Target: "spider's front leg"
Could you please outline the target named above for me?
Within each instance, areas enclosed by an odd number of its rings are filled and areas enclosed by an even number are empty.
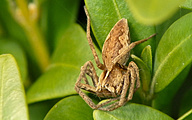
[[[132,50],[135,46],[144,42],[155,36],[157,34],[154,34],[152,35],[147,38],[137,41],[133,42],[130,44],[129,45],[129,46],[124,48],[122,52],[112,61],[114,64],[116,63],[124,56],[129,52],[131,51],[131,48]]]
[[[96,93],[96,89],[98,82],[98,75],[97,77],[96,72],[93,65],[91,61],[89,61],[85,63],[84,66],[81,67],[81,72],[77,81],[75,85],[75,89],[77,92],[84,100],[92,109],[97,109],[111,102],[112,101],[119,99],[120,98],[116,98],[108,100],[103,103],[97,104],[97,105],[92,101],[90,97],[88,97],[85,93],[80,90],[82,89],[88,91],[95,94]],[[88,81],[86,77],[86,74],[92,78],[92,80],[94,87],[89,85]],[[86,82],[85,83],[81,83],[82,79]]]
[[[75,85],[75,89],[77,92],[84,100],[90,107],[94,109],[96,106],[92,100],[83,92],[80,90],[83,89],[92,93],[96,93],[96,86],[98,82],[98,75],[97,77],[96,72],[93,65],[91,61],[89,61],[85,63],[81,68],[81,72]],[[90,76],[92,79],[92,80],[94,87],[89,85],[89,83],[86,77],[86,74]],[[81,83],[82,79],[83,79],[85,83]]]
[[[98,68],[102,70],[106,69],[105,68],[105,67],[100,61],[97,54],[95,49],[93,43],[90,33],[90,17],[88,12],[85,6],[84,5],[84,9],[87,17],[87,38],[89,45],[91,49],[96,63]]]
[[[132,99],[134,93],[140,86],[139,70],[136,64],[132,61],[129,64],[128,68],[127,66],[127,72],[124,74],[122,78],[124,82],[123,81],[123,85],[121,95],[119,101],[116,102],[110,105],[105,108],[100,108],[101,110],[110,111],[114,110],[122,106],[128,101]],[[126,97],[128,91],[129,89],[129,92],[128,97]]]

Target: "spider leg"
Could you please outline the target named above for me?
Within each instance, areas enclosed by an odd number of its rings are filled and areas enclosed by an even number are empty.
[[[85,93],[80,90],[81,86],[75,85],[75,89],[77,92],[84,100],[92,109],[94,109],[96,105],[95,104],[91,99],[91,98],[86,95]]]
[[[98,82],[98,75],[97,77],[96,72],[93,65],[91,61],[89,61],[85,63],[81,68],[81,72],[77,81],[75,85],[75,89],[77,92],[84,100],[90,107],[94,109],[96,106],[94,102],[83,92],[80,90],[82,89],[86,90],[90,92],[94,93],[96,92],[96,88],[92,86],[91,87],[88,83],[88,81],[86,77],[87,71],[91,72],[87,74],[89,75],[90,73],[91,75],[90,77],[92,78],[93,84],[95,87]],[[81,83],[82,79],[86,82],[85,83]]]
[[[85,6],[84,5],[84,9],[87,17],[87,37],[89,45],[91,49],[96,63],[98,68],[102,70],[104,70],[105,66],[101,63],[99,59],[95,49],[93,43],[90,33],[90,17],[87,10]]]
[[[93,109],[97,109],[111,102],[119,99],[119,96],[118,98],[110,99],[102,103],[97,104],[97,105],[92,101],[90,97],[88,97],[85,93],[80,90],[83,89],[90,92],[95,93],[96,93],[96,86],[98,82],[98,75],[97,77],[96,72],[91,61],[89,61],[85,63],[84,66],[81,67],[81,72],[77,81],[75,85],[75,89],[88,105]],[[91,79],[92,77],[93,83],[95,87],[89,85],[88,82],[88,81],[85,75],[87,74],[90,75]],[[85,83],[81,83],[82,79],[86,82]]]
[[[127,70],[126,74],[123,75],[122,79],[124,79],[124,83],[121,94],[119,101],[116,102],[104,108],[99,108],[100,110],[111,111],[116,109],[122,106],[128,101],[132,99],[134,93],[140,86],[139,74],[139,70],[137,66],[134,62],[130,62],[128,67]],[[127,93],[129,87],[129,92],[127,99],[126,96]],[[129,86],[129,84],[130,85],[130,89]],[[136,82],[136,86],[135,84]]]
[[[98,83],[98,77],[95,69],[91,61],[87,61],[84,65],[84,66],[81,67],[81,71],[85,71],[84,72],[82,75],[83,78],[86,78],[86,79],[84,79],[86,84],[87,82],[88,84],[88,80],[87,79],[85,75],[87,74],[87,75],[91,77],[94,87],[95,85],[95,88]],[[81,73],[80,74],[81,76]]]
[[[105,108],[102,108],[103,106],[108,104],[113,101],[121,99],[119,98],[121,97],[116,97],[118,98],[109,99],[102,103],[97,104],[97,108],[100,110],[105,110],[106,112]],[[115,101],[115,103],[116,103],[116,102]],[[110,106],[110,105],[109,104],[109,106]]]
[[[119,101],[116,102],[104,108],[100,108],[101,110],[110,111],[114,110],[124,105],[127,101],[126,95],[129,87],[129,82],[130,72],[131,71],[127,70],[126,74],[124,74],[122,78],[124,82],[123,81],[123,86],[121,94]]]
[[[134,93],[140,86],[140,85],[139,70],[136,64],[132,61],[129,63],[128,69],[130,70],[130,74],[131,78],[130,80],[131,82],[130,86],[129,93],[127,100],[128,101],[132,99]],[[135,84],[136,81],[136,86]]]
[[[120,97],[115,98],[107,100],[106,102],[102,103],[101,104],[98,104],[99,107],[98,107],[99,110],[103,110],[103,111],[111,111],[117,108],[114,108],[114,106],[118,105],[119,104],[119,101],[116,102],[106,107],[103,107],[105,105],[113,101],[120,99]],[[120,106],[119,106],[120,107]],[[102,108],[103,107],[103,108]]]
[[[136,87],[134,91],[134,92],[138,89],[140,88],[140,83],[139,70],[138,66],[133,62],[132,64],[135,66],[133,67],[135,71],[136,75]]]
[[[131,48],[132,49],[137,45],[146,41],[151,38],[155,36],[157,34],[154,34],[152,35],[147,38],[137,41],[133,42],[130,44],[129,45],[129,46],[124,49],[122,53],[117,56],[112,62],[115,64],[116,63],[124,56],[129,52],[130,52]]]

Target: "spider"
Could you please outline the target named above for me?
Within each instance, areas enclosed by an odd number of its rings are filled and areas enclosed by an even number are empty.
[[[128,24],[127,19],[123,18],[117,22],[111,30],[106,39],[103,46],[102,55],[103,65],[100,61],[97,54],[93,44],[92,39],[90,35],[90,18],[86,7],[84,7],[87,18],[87,39],[96,63],[98,68],[104,70],[98,78],[96,71],[91,61],[87,61],[81,68],[80,74],[75,85],[75,89],[77,92],[92,109],[97,109],[107,111],[111,111],[116,109],[124,105],[128,101],[132,99],[134,93],[140,86],[139,69],[136,64],[132,61],[126,67],[125,65],[130,55],[130,50],[134,48],[137,45],[141,43],[146,41],[154,36],[154,34],[147,38],[139,41],[134,42],[130,43],[130,36]],[[95,104],[81,89],[85,90],[97,95],[98,97],[111,98],[99,104]],[[90,85],[86,76],[86,75],[90,76],[93,82],[93,86]],[[85,83],[80,83],[83,79]],[[111,105],[105,106],[110,103]],[[127,92],[128,96],[126,98]],[[116,101],[112,103],[112,101]]]

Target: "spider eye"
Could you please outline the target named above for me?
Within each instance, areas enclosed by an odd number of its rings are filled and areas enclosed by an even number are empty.
[[[105,87],[108,87],[109,85],[110,84],[106,84]]]

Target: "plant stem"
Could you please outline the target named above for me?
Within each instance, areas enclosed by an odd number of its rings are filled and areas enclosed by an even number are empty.
[[[192,114],[192,109],[190,109],[190,110],[179,118],[176,120],[182,120],[188,116],[188,115]]]
[[[20,23],[23,27],[25,31],[27,36],[33,52],[36,60],[42,72],[43,71],[44,71],[48,65],[49,63],[49,53],[47,47],[45,43],[45,41],[37,25],[35,20],[30,19],[31,15],[30,17],[28,6],[26,1],[24,0],[16,0],[17,5],[19,9],[21,12],[21,21],[19,21]]]
[[[46,45],[45,45],[43,36],[41,35],[39,30],[36,25],[32,26],[31,25],[31,29],[26,29],[26,32],[30,43],[34,53],[36,59],[38,63],[41,70],[44,71],[45,71],[46,68],[49,64],[49,55]]]
[[[150,96],[152,95],[148,92],[146,92],[141,89],[139,89],[138,92],[142,100],[142,103],[146,105],[151,106],[153,97],[154,96]]]
[[[150,96],[154,96],[154,92],[156,81],[155,82],[152,78],[151,86],[149,94]]]
[[[25,19],[25,20],[29,22],[30,21],[29,18],[29,12],[27,4],[28,3],[24,0],[16,0],[17,5],[21,11],[23,16]]]

